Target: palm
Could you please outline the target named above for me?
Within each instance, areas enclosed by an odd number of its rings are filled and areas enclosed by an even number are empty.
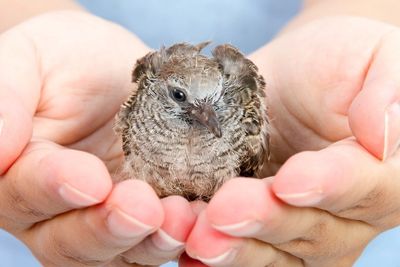
[[[267,92],[272,126],[272,162],[279,166],[290,156],[300,151],[321,149],[332,143],[346,138],[353,135],[349,126],[348,115],[349,108],[362,87],[376,48],[384,34],[391,30],[390,26],[366,20],[359,21],[355,19],[327,19],[310,24],[293,32],[283,35],[264,49],[269,58],[259,64],[267,79]],[[347,40],[356,40],[351,43]],[[256,53],[253,58],[258,58]]]
[[[88,17],[76,18],[77,14],[59,13],[37,18],[14,29],[24,34],[24,41],[28,40],[30,45],[38,55],[32,61],[26,63],[39,67],[41,73],[35,72],[31,73],[26,79],[30,79],[32,84],[37,83],[38,99],[31,99],[31,105],[37,105],[34,120],[34,137],[38,137],[55,142],[62,145],[90,152],[98,156],[112,168],[116,166],[117,161],[121,156],[121,151],[112,129],[114,115],[132,88],[130,81],[130,72],[136,58],[146,52],[144,45],[139,52],[133,48],[134,39],[132,35],[115,25],[101,21],[96,18],[89,18],[93,20],[99,20],[94,28]]]

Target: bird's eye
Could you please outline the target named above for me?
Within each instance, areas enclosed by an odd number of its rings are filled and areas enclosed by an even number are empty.
[[[172,98],[176,101],[179,102],[185,102],[186,100],[186,95],[182,90],[174,88],[171,93]]]

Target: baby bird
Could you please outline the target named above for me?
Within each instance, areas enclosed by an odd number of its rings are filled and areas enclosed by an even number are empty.
[[[153,187],[160,197],[171,195],[180,195],[190,200],[200,199],[208,201],[219,187],[227,180],[239,175],[244,176],[259,176],[262,167],[268,157],[269,149],[268,122],[264,94],[265,83],[254,63],[247,59],[233,46],[226,44],[218,46],[212,52],[213,57],[208,57],[200,54],[201,50],[209,43],[205,42],[197,45],[182,43],[150,53],[137,61],[132,77],[134,82],[138,85],[137,89],[122,106],[116,120],[115,130],[122,138],[125,161],[124,172],[126,178],[135,178],[145,180]]]

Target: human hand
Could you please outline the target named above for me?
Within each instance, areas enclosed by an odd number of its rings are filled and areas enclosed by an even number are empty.
[[[109,172],[113,173],[121,163],[123,156],[120,143],[112,129],[114,116],[131,89],[130,75],[134,61],[148,51],[133,35],[118,26],[82,12],[65,12],[49,13],[27,21],[0,35],[0,116],[2,129],[0,139],[0,203],[0,226],[24,241],[44,266],[127,266],[127,262],[157,265],[176,257],[182,250],[183,243],[195,219],[188,202],[182,198],[172,197],[160,201],[151,188],[141,181],[125,181],[113,187]]]
[[[399,63],[400,30],[395,27],[367,19],[347,17],[338,17],[318,20],[279,37],[269,45],[256,53],[253,58],[266,78],[272,128],[272,164],[277,169],[281,167],[274,177],[261,180],[251,179],[234,179],[226,183],[212,199],[206,211],[201,214],[188,239],[187,251],[190,256],[212,266],[351,266],[371,239],[379,233],[400,224],[400,184],[396,178],[400,170],[400,156],[396,151],[400,134],[399,99]],[[190,266],[194,262],[186,257],[182,261],[182,266]],[[197,262],[197,266],[205,266]]]

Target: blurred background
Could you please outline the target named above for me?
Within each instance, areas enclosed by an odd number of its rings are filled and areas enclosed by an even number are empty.
[[[271,40],[274,36],[301,8],[301,0],[237,0],[233,1],[227,0],[149,0],[145,1],[135,0],[80,0],[79,2],[94,14],[113,21],[120,24],[136,34],[149,46],[156,49],[163,45],[168,45],[178,42],[186,41],[195,43],[207,40],[213,41],[213,45],[224,43],[230,43],[236,46],[245,53],[250,53]],[[400,267],[400,227],[378,236],[367,248],[355,266],[360,267],[374,267],[378,266],[391,267]],[[39,267],[40,265],[23,245],[8,234],[0,230],[0,267]],[[174,267],[176,263],[169,263],[162,267]]]
[[[249,53],[269,41],[290,18],[295,15],[300,7],[301,1],[297,0],[282,0],[278,1],[268,0],[237,0],[233,1],[225,0],[203,0],[199,1],[193,0],[174,0],[170,1],[154,0],[141,1],[137,0],[118,0],[114,1],[104,0],[81,0],[80,3],[95,14],[121,24],[136,34],[150,47],[157,49],[162,45],[168,45],[178,42],[186,41],[195,43],[207,40],[212,40],[214,44],[227,43],[232,43],[244,52]]]

